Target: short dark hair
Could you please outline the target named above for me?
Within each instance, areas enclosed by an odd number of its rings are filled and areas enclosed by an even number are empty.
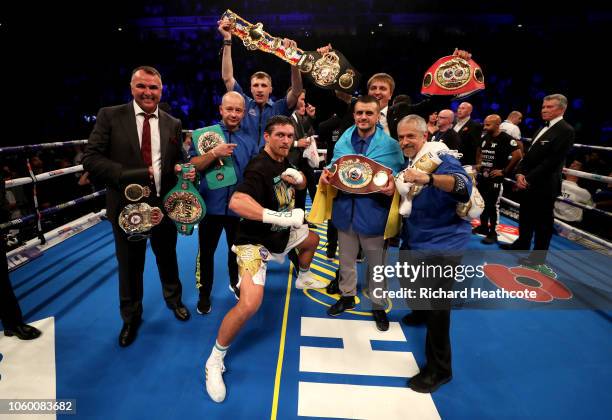
[[[374,103],[376,104],[379,111],[380,111],[380,104],[378,100],[374,96],[368,95],[362,95],[357,99],[356,103],[362,103],[366,104],[369,103]]]
[[[411,104],[411,97],[408,95],[404,94],[400,94],[396,96],[393,101],[393,105],[400,103],[404,103]]]
[[[141,71],[145,72],[145,73],[159,77],[160,81],[161,81],[162,77],[159,71],[153,67],[149,66],[139,66],[132,71],[131,78],[132,76],[132,79],[136,72]]]
[[[269,80],[270,85],[272,84],[272,80],[271,76],[267,73],[262,71],[257,71],[251,76],[249,80],[252,81],[253,78],[260,79],[265,78]]]
[[[271,135],[274,127],[280,125],[289,125],[293,126],[293,124],[290,118],[286,116],[282,115],[275,115],[268,119],[264,131],[266,134]]]

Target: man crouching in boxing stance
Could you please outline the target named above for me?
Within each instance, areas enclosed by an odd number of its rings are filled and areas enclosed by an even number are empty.
[[[249,162],[245,170],[243,183],[238,186],[229,203],[230,209],[242,217],[233,250],[237,255],[239,276],[240,300],[226,315],[221,323],[216,342],[206,364],[206,390],[214,402],[222,402],[227,394],[222,374],[225,370],[223,360],[229,346],[245,323],[256,313],[263,299],[267,262],[273,260],[282,262],[289,251],[296,247],[299,255],[299,273],[295,284],[296,288],[321,288],[326,285],[312,276],[309,268],[319,241],[319,236],[310,231],[304,221],[304,210],[294,208],[295,189],[305,189],[306,179],[303,174],[292,167],[286,157],[294,141],[294,129],[290,119],[284,116],[274,116],[269,119],[264,131],[265,148]]]

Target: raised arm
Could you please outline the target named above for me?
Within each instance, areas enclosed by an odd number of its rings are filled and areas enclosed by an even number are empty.
[[[231,44],[232,36],[230,30],[231,22],[226,17],[218,22],[218,30],[223,38],[223,47],[222,58],[221,75],[227,91],[232,91],[236,82],[233,76],[233,64],[231,54]]]

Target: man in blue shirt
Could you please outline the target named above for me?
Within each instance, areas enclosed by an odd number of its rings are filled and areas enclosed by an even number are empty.
[[[396,177],[396,186],[403,200],[411,199],[411,206],[400,205],[400,213],[404,216],[401,249],[411,249],[410,264],[426,266],[429,274],[429,267],[455,267],[461,263],[461,252],[467,247],[471,233],[471,224],[457,215],[457,204],[468,202],[472,187],[471,181],[460,163],[445,146],[427,141],[428,134],[426,121],[418,115],[408,115],[398,122],[397,130],[400,146],[407,159],[407,168]],[[407,383],[415,392],[430,393],[452,379],[450,334],[450,301],[446,299],[432,299],[410,299],[409,304],[414,310],[402,319],[406,325],[427,325],[426,352],[427,365]],[[450,290],[454,279],[435,274],[431,277],[421,276],[401,286],[414,288],[419,293],[421,288]],[[437,167],[426,165],[417,169],[420,158],[428,154],[436,160]],[[430,173],[422,168],[428,168]]]
[[[386,256],[384,234],[395,189],[394,179],[389,179],[387,185],[378,192],[369,194],[351,194],[339,191],[333,203],[332,214],[332,222],[338,228],[340,277],[339,286],[343,296],[327,310],[330,316],[336,316],[343,312],[354,308],[357,282],[355,265],[360,244],[364,251],[373,251],[368,254],[368,265],[372,267],[384,264]],[[377,124],[379,120],[380,106],[377,99],[368,95],[359,98],[355,104],[354,111],[355,125],[347,130],[337,142],[331,164],[344,155],[361,154],[391,169],[394,174],[400,170],[404,161],[398,142],[384,132],[381,125]],[[384,308],[384,300],[370,296],[374,305],[373,316],[378,329],[382,331],[388,330],[389,324]],[[322,184],[330,184],[331,172],[326,168],[321,177]]]
[[[291,110],[296,106],[299,95],[303,89],[301,75],[296,66],[291,66],[291,87],[286,97],[277,101],[272,101],[270,97],[272,90],[272,81],[270,75],[262,71],[258,71],[252,75],[250,80],[251,98],[246,94],[234,78],[233,71],[233,64],[231,55],[232,35],[230,31],[230,22],[227,18],[218,22],[218,30],[223,38],[222,68],[221,73],[227,91],[236,91],[244,97],[245,103],[245,116],[241,126],[244,131],[259,141],[258,145],[260,149],[265,145],[263,137],[264,129],[269,118],[275,115],[291,116]],[[285,47],[296,47],[295,42],[284,39]]]
[[[196,272],[196,285],[199,290],[199,300],[197,306],[197,313],[206,314],[210,312],[212,307],[210,299],[214,275],[214,256],[222,231],[225,230],[228,247],[228,264],[230,287],[237,295],[238,269],[235,255],[230,251],[235,239],[240,217],[228,208],[229,201],[235,189],[242,181],[244,170],[252,157],[258,153],[257,140],[243,130],[241,125],[244,115],[245,103],[243,97],[236,92],[228,92],[223,97],[219,108],[222,120],[220,124],[226,139],[226,143],[220,144],[201,156],[197,156],[195,149],[196,145],[192,143],[190,153],[191,161],[198,171],[204,171],[210,166],[215,164],[219,158],[232,156],[237,178],[237,183],[233,185],[211,190],[204,178],[200,184],[200,192],[205,202],[207,210],[206,216],[199,224],[198,234],[199,238],[199,254]]]

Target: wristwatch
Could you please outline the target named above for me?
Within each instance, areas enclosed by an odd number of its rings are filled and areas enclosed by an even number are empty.
[[[428,182],[425,184],[428,186],[433,186],[434,180],[433,175],[431,174],[427,174],[429,178]]]

